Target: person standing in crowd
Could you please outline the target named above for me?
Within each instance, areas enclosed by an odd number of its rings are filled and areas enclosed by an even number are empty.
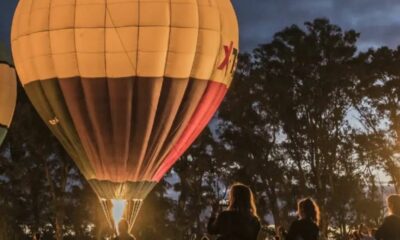
[[[214,235],[219,235],[218,240],[256,240],[261,227],[261,225],[258,216],[253,193],[248,186],[241,184],[235,184],[230,188],[229,199],[229,205],[227,210],[222,212],[217,216],[216,212],[218,208],[214,207],[213,212],[208,224],[208,233]]]
[[[279,226],[278,228],[277,226],[277,231],[276,233],[275,240],[284,240],[286,235],[286,231],[284,227],[283,226]]]
[[[367,227],[365,225],[361,224],[359,227],[359,235],[361,240],[375,240],[375,238],[370,234],[371,232],[371,230]]]
[[[320,212],[318,206],[313,199],[307,198],[299,201],[298,206],[298,215],[299,219],[293,222],[286,236],[286,240],[296,240],[300,239],[305,240],[317,240],[319,237],[319,232]]]
[[[36,234],[35,232],[33,239],[36,240],[41,240],[42,238],[41,239],[41,235],[38,231]]]
[[[375,240],[375,237],[377,230],[376,228],[370,228],[369,231],[369,235],[371,240]]]
[[[389,212],[389,216],[388,216],[384,219],[383,223],[377,231],[375,236],[376,240],[400,240],[400,195],[395,194],[397,195],[392,195],[388,197],[387,202],[387,204]]]
[[[359,232],[360,231],[355,230],[351,232],[350,239],[353,240],[361,240],[361,236]]]

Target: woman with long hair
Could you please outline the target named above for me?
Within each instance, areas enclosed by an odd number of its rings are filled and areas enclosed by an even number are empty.
[[[254,196],[251,190],[248,186],[239,183],[231,186],[229,194],[229,203],[228,208],[217,216],[215,207],[214,209],[208,225],[208,230],[209,234],[221,236],[217,240],[256,240],[261,227],[257,212]]]
[[[387,198],[387,202],[389,215],[385,218],[383,223],[380,228],[376,231],[375,238],[378,240],[400,240],[400,195],[394,194],[396,195],[392,195]]]
[[[309,197],[298,202],[298,210],[297,208],[298,216],[298,220],[294,221],[291,226],[289,230],[287,235],[286,240],[296,240],[300,239],[305,240],[317,240],[319,236],[319,231],[320,213],[319,208],[315,201]]]

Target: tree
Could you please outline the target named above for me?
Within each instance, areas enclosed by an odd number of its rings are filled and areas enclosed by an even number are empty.
[[[354,104],[360,116],[360,121],[362,125],[364,134],[360,136],[360,141],[361,147],[364,147],[365,159],[376,165],[381,167],[391,178],[397,193],[400,189],[400,167],[398,163],[400,159],[400,79],[400,73],[398,69],[400,62],[400,48],[393,50],[383,47],[375,51],[371,49],[365,53],[361,53],[358,59],[360,62],[360,67],[357,72],[358,76],[357,89],[353,97]]]
[[[219,135],[224,152],[220,154],[229,160],[229,165],[224,167],[233,169],[231,173],[231,181],[239,181],[254,187],[258,197],[259,213],[262,218],[271,212],[275,225],[280,226],[283,220],[281,216],[280,203],[286,201],[280,197],[281,193],[279,192],[288,181],[285,177],[286,170],[285,165],[285,161],[282,157],[278,145],[281,130],[280,126],[280,122],[276,114],[271,108],[269,101],[270,96],[266,94],[265,87],[262,79],[254,75],[253,63],[249,54],[240,55],[239,63],[235,79],[230,91],[221,107],[218,115],[219,119]],[[267,198],[267,202],[263,200]]]
[[[18,221],[17,226],[22,227],[27,233],[44,232],[48,232],[56,237],[56,239],[63,239],[65,236],[65,230],[71,227],[66,225],[70,220],[71,215],[66,213],[67,207],[76,200],[78,189],[83,190],[89,186],[82,184],[83,179],[69,157],[52,134],[48,130],[31,105],[23,91],[19,87],[19,100],[17,105],[17,109],[11,129],[3,150],[4,161],[0,162],[0,170],[2,177],[0,183],[3,199],[10,208],[9,213]],[[79,209],[83,213],[88,209],[83,207]],[[91,191],[89,194],[95,195]]]
[[[305,23],[305,30],[293,25],[276,34],[271,43],[262,45],[254,51],[255,65],[254,75],[263,81],[263,87],[266,94],[270,96],[269,100],[272,110],[278,117],[281,123],[285,140],[282,144],[297,172],[297,179],[300,189],[297,197],[314,196],[320,205],[322,212],[322,229],[326,237],[330,220],[329,216],[333,216],[328,207],[332,196],[336,194],[335,182],[342,175],[354,175],[353,171],[357,170],[359,165],[352,157],[353,150],[352,141],[353,131],[346,118],[351,105],[349,94],[354,88],[352,66],[356,50],[356,42],[359,34],[352,30],[343,32],[338,26],[330,24],[327,19],[317,19],[312,22]]]

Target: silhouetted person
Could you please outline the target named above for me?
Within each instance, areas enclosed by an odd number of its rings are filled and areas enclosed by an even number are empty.
[[[285,228],[281,226],[279,226],[278,228],[277,226],[276,237],[275,235],[275,240],[282,240],[285,238],[283,237],[287,235]]]
[[[242,184],[236,184],[231,187],[229,195],[229,205],[227,210],[220,213],[217,218],[216,212],[217,208],[213,208],[213,212],[208,224],[208,233],[219,236],[218,240],[256,240],[261,227],[257,213],[253,194],[250,188]]]
[[[370,228],[369,231],[369,235],[372,240],[375,240],[376,232],[377,232],[377,228]]]
[[[366,226],[362,224],[359,226],[359,230],[358,233],[359,231],[360,240],[375,240],[374,235],[371,235],[371,230]]]
[[[319,237],[319,216],[320,214],[318,205],[310,198],[308,198],[303,200],[299,201],[298,206],[298,215],[299,219],[293,222],[290,228],[286,237],[286,240],[317,240]]]
[[[34,236],[34,238],[32,239],[37,240],[41,240],[42,238],[41,239],[41,234],[39,233],[35,233]]]
[[[351,232],[350,239],[353,240],[361,240],[361,236],[359,232],[359,231],[354,230],[354,231]]]
[[[134,238],[129,232],[129,225],[127,220],[123,219],[119,222],[118,227],[118,232],[119,234],[116,240],[135,240],[135,236]]]
[[[400,240],[400,195],[392,195],[388,197],[387,202],[389,212],[389,216],[388,216],[384,219],[383,223],[379,229],[377,231],[375,237],[378,240]]]

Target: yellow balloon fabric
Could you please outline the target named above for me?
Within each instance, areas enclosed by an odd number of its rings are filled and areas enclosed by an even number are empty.
[[[148,77],[194,78],[219,82],[229,85],[232,78],[223,71],[214,71],[217,65],[226,58],[225,45],[238,49],[238,31],[237,20],[230,0],[65,0],[21,0],[15,14],[12,33],[13,54],[22,83],[27,84],[33,81],[56,78],[63,79],[79,76],[87,78],[107,77],[114,78],[135,76]]]
[[[5,137],[7,131],[10,125],[13,114],[15,109],[17,96],[17,85],[16,74],[14,68],[10,66],[6,63],[0,63],[0,146],[3,141]]]

